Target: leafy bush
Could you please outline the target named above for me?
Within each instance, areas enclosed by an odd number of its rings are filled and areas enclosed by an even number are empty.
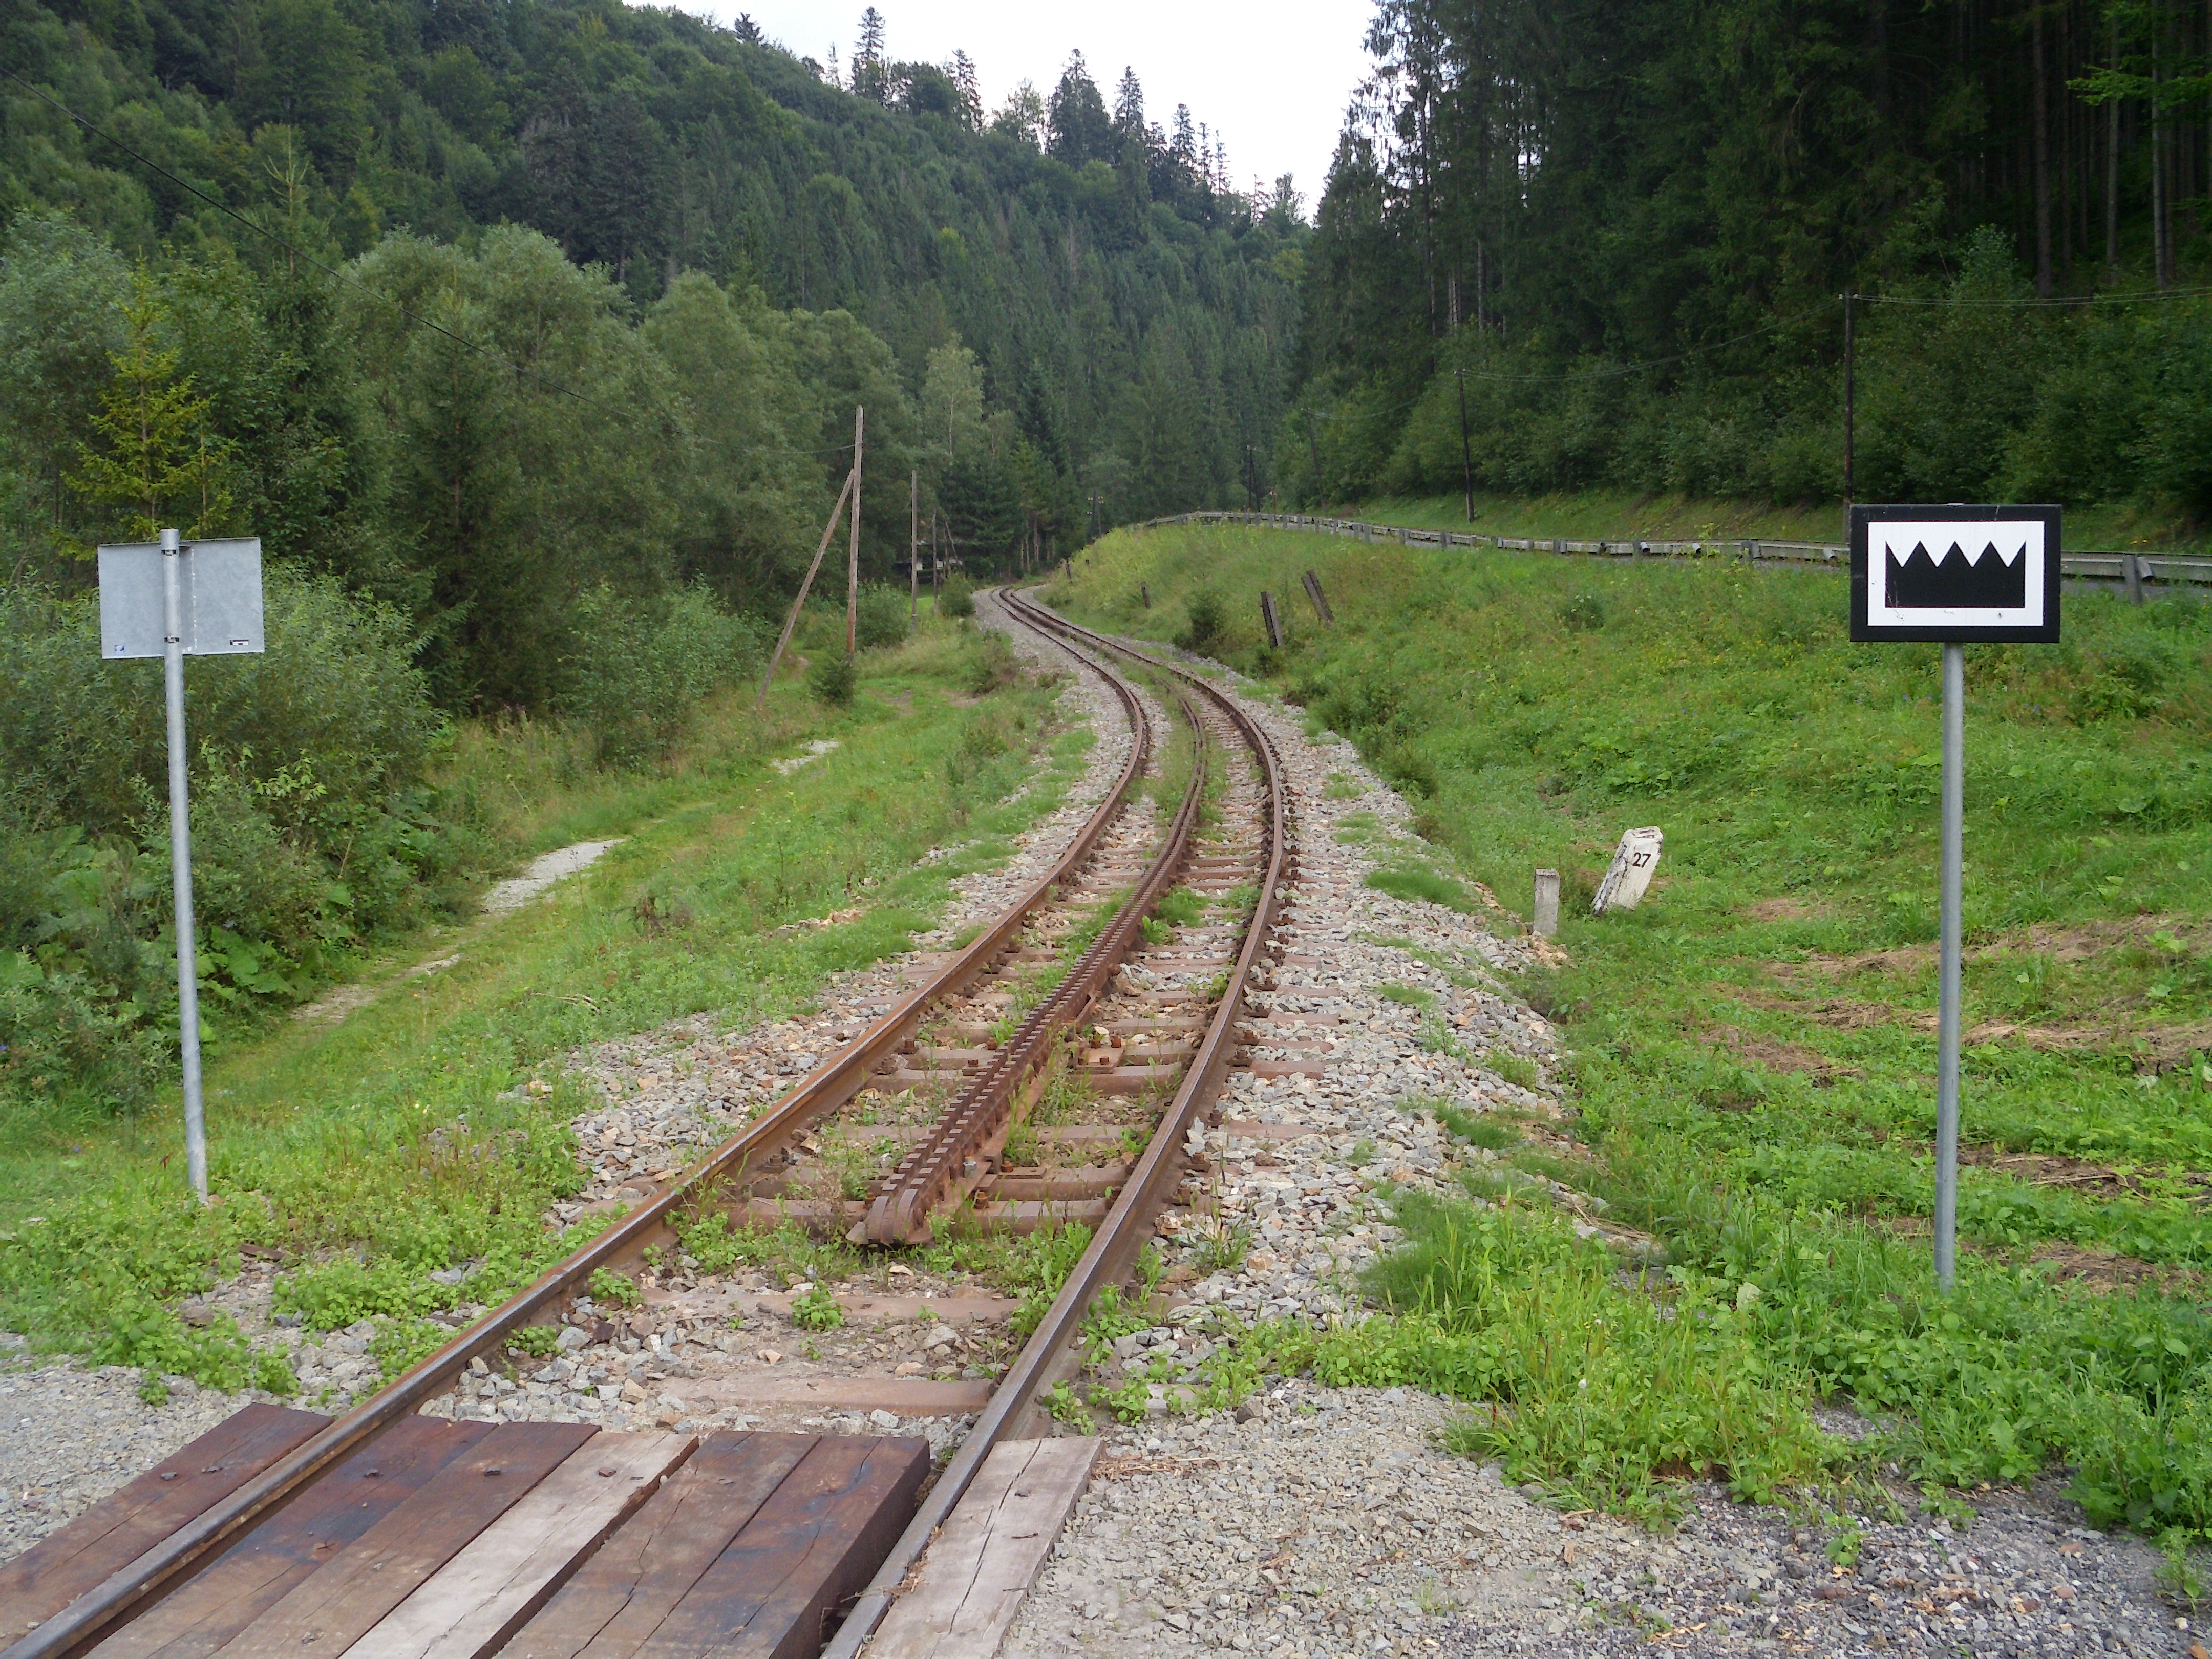
[[[398,614],[278,567],[266,577],[266,654],[197,659],[187,666],[196,897],[203,999],[218,1037],[224,1008],[301,997],[346,941],[406,923],[478,852],[473,832],[442,816],[423,779],[445,731],[413,661],[414,642]],[[163,705],[157,665],[100,659],[96,603],[21,585],[0,589],[0,1101],[40,1095],[130,1108],[142,1103],[166,1073],[165,1046],[155,1038],[175,1009]]]
[[[1199,654],[1212,654],[1226,638],[1227,623],[1225,610],[1218,595],[1210,589],[1203,589],[1192,596],[1188,605],[1186,627],[1175,641],[1181,648]]]
[[[938,595],[936,606],[939,616],[953,618],[973,617],[975,611],[972,585],[963,577],[953,575],[945,578]]]
[[[857,688],[857,669],[854,659],[832,646],[823,649],[810,665],[805,679],[810,693],[823,703],[833,707],[845,707],[853,702]]]
[[[562,711],[588,725],[596,739],[597,757],[604,764],[635,765],[663,760],[684,735],[699,703],[714,692],[754,671],[763,656],[763,626],[753,619],[728,614],[701,587],[686,588],[653,601],[639,601],[603,586],[580,600],[561,702]]]
[[[911,607],[908,593],[883,584],[871,584],[861,588],[855,618],[855,636],[859,649],[878,648],[903,642],[910,631]]]

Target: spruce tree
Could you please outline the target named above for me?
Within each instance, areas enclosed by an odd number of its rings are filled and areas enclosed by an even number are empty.
[[[888,77],[885,71],[886,26],[884,15],[872,4],[865,9],[859,22],[860,32],[852,58],[852,91],[856,94],[880,103],[887,100]]]
[[[1132,66],[1126,66],[1117,87],[1113,114],[1115,131],[1126,142],[1144,143],[1146,134],[1142,88]]]
[[[161,342],[167,315],[152,276],[142,264],[135,274],[131,297],[124,307],[125,344],[110,356],[115,374],[89,423],[99,441],[78,446],[82,470],[70,479],[72,488],[90,503],[123,509],[125,533],[151,541],[166,527],[182,526],[189,536],[224,526],[232,500],[226,478],[228,445],[210,432],[211,399],[197,392],[192,375],[179,375],[179,351]]]

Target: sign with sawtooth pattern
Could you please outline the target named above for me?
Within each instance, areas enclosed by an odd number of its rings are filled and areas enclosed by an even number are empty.
[[[1957,506],[1854,506],[1850,516],[1852,594],[1850,637],[1855,641],[2057,642],[2060,635],[2060,512],[2056,507]]]

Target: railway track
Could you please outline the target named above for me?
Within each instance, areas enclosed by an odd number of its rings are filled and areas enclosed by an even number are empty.
[[[626,1659],[632,1651],[813,1654],[834,1609],[860,1592],[830,1651],[857,1653],[994,1453],[1045,1429],[1043,1401],[1078,1366],[1077,1331],[1097,1294],[1129,1276],[1156,1214],[1182,1182],[1186,1144],[1234,1059],[1243,993],[1261,974],[1279,890],[1291,871],[1287,792],[1266,734],[1200,676],[1089,633],[1009,592],[999,596],[1013,623],[1053,640],[1109,685],[1133,737],[1116,783],[1049,869],[850,1042],[686,1176],[342,1418],[253,1407],[0,1571],[0,1659],[256,1659],[305,1648],[362,1659],[477,1659],[502,1651],[542,1659]],[[467,1369],[562,1317],[599,1272],[623,1272],[679,1243],[675,1224],[718,1207],[738,1221],[775,1218],[888,1252],[926,1243],[948,1225],[1018,1231],[1084,1224],[1091,1242],[934,1485],[921,1441],[764,1434],[616,1433],[577,1425],[447,1423],[419,1414]],[[1132,675],[1147,678],[1181,724],[1162,731]],[[685,1547],[703,1554],[689,1577],[668,1563]],[[855,1196],[856,1147],[869,1179]]]

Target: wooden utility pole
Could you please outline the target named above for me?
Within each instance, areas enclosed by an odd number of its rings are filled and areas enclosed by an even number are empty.
[[[1855,493],[1855,294],[1847,289],[1844,295],[1844,495],[1847,517]]]
[[[848,620],[847,655],[854,655],[857,647],[857,615],[861,489],[864,454],[864,407],[855,404],[855,451],[851,477],[852,481],[848,550]]]
[[[806,573],[769,661],[757,700],[757,714],[764,707],[765,698],[780,659],[787,647],[811,585],[825,556],[844,506],[847,494],[853,490],[857,477],[850,472],[829,517],[818,546]]]
[[[910,471],[910,535],[909,555],[910,598],[910,626],[918,626],[918,569],[919,550],[918,498],[918,470]]]
[[[1471,462],[1468,421],[1465,387],[1465,369],[1456,370],[1459,421],[1462,454],[1462,479],[1465,515],[1468,522],[1474,522]]]

